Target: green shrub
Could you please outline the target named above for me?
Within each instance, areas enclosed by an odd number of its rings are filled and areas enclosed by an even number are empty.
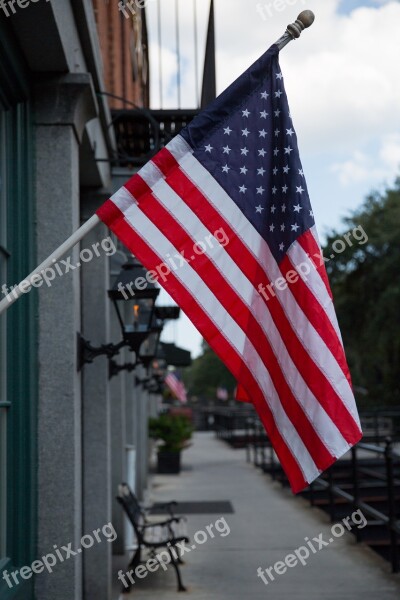
[[[162,451],[179,452],[188,446],[187,442],[191,438],[193,431],[193,427],[191,422],[186,416],[178,415],[161,415],[156,418],[150,418],[149,423],[149,433],[150,437],[156,440],[160,440],[164,443],[158,450]]]

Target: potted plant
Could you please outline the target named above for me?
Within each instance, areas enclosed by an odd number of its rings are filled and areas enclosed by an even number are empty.
[[[150,418],[149,423],[149,436],[161,443],[158,449],[158,473],[169,474],[175,474],[180,472],[180,463],[181,451],[189,446],[188,441],[192,437],[193,427],[191,422],[186,416],[180,415],[173,415],[163,414],[156,418]]]

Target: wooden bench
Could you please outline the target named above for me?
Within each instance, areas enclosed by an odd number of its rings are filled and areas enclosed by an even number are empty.
[[[141,562],[142,549],[147,549],[151,558],[157,559],[157,550],[165,547],[171,559],[171,563],[176,572],[178,591],[187,591],[183,584],[179,567],[183,562],[179,557],[179,551],[175,549],[176,545],[183,542],[188,543],[189,541],[188,536],[182,534],[186,520],[185,517],[175,515],[173,509],[177,503],[175,502],[169,502],[162,507],[169,512],[169,518],[157,521],[150,521],[148,518],[148,510],[142,507],[133,492],[126,483],[122,483],[118,487],[117,501],[121,504],[133,527],[136,535],[138,546],[128,566],[128,570],[134,570]]]

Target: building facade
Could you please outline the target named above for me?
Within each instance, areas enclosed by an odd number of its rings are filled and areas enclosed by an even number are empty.
[[[0,599],[47,600],[110,600],[112,552],[125,552],[125,530],[121,512],[113,500],[118,482],[127,479],[141,496],[147,486],[147,419],[150,398],[141,386],[135,386],[135,373],[123,372],[110,380],[107,359],[104,355],[79,370],[78,332],[95,346],[120,340],[120,330],[107,295],[113,277],[126,258],[101,224],[38,281],[37,288],[26,294],[0,316]],[[126,19],[114,1],[60,0],[24,2],[0,4],[0,267],[2,298],[82,224],[113,191],[111,160],[116,151],[109,101],[104,92],[130,98],[136,104],[148,103],[148,81],[147,52],[139,49],[146,37],[144,16],[139,9],[136,21]],[[82,536],[103,528],[110,523],[117,539],[103,537],[86,550],[81,547]],[[51,569],[32,565],[51,553],[57,558]],[[60,549],[67,547],[84,550],[67,558]],[[125,46],[113,49],[121,31],[125,31]],[[129,353],[117,359],[122,362],[131,360]],[[125,65],[116,76],[120,61]]]

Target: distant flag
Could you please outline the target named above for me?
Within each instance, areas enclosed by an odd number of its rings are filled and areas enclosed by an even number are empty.
[[[167,386],[175,397],[183,403],[187,403],[187,394],[185,386],[178,376],[176,372],[169,372],[166,376],[164,381]]]
[[[218,387],[216,391],[216,395],[217,399],[224,401],[228,400],[228,396],[229,397],[227,389],[223,387]]]
[[[208,343],[231,371],[245,395],[255,406],[294,491],[299,492],[352,447],[362,436],[349,374],[308,193],[278,59],[279,49],[274,45],[103,205],[96,213],[139,259],[182,308]]]

